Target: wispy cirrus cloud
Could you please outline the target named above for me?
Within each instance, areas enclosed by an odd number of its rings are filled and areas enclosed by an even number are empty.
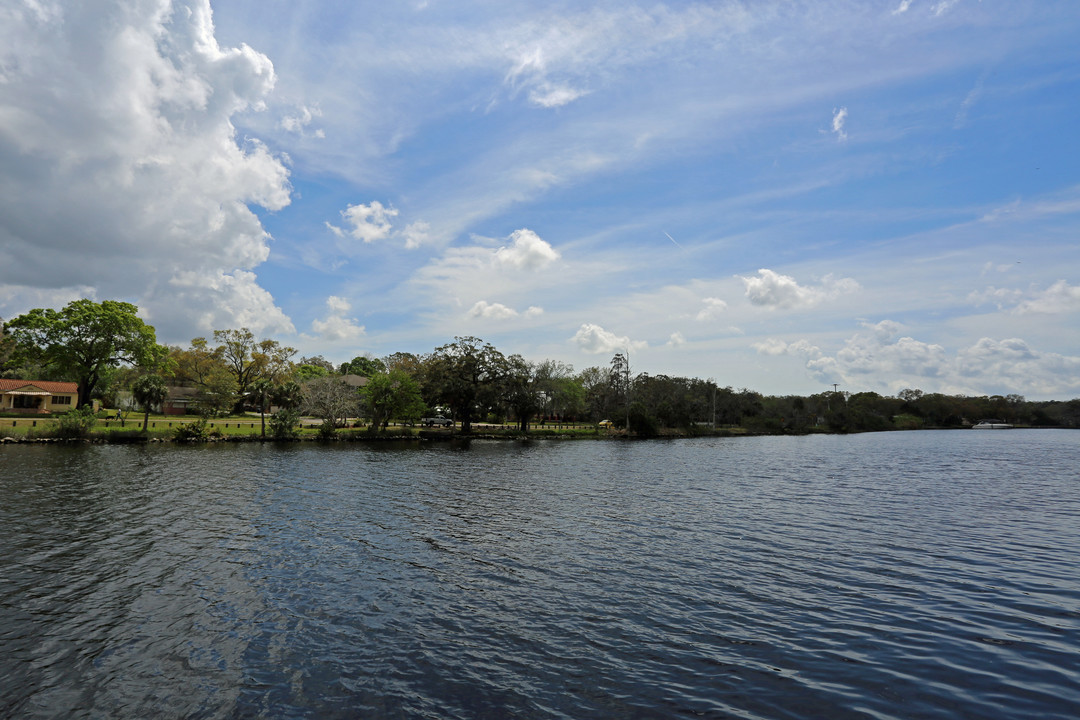
[[[832,131],[839,141],[843,141],[847,139],[847,134],[845,128],[848,115],[848,110],[845,106],[838,109],[834,109],[831,126]]]

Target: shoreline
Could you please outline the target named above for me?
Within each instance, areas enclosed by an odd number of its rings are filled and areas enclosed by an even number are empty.
[[[211,445],[237,443],[291,444],[300,443],[332,444],[351,443],[407,443],[458,442],[475,440],[522,441],[547,440],[638,441],[688,439],[784,436],[801,437],[816,435],[851,435],[869,432],[914,432],[940,430],[970,430],[972,427],[923,427],[925,428],[843,432],[824,430],[801,432],[786,431],[774,432],[736,428],[701,432],[674,432],[645,436],[640,436],[618,432],[589,432],[543,431],[524,433],[519,431],[462,433],[454,431],[421,430],[416,433],[392,434],[372,433],[365,431],[346,431],[329,438],[313,435],[287,439],[278,439],[256,435],[213,435],[196,439],[181,439],[131,433],[112,432],[81,437],[0,437],[0,447],[8,445],[43,444],[76,445],[82,444],[101,445],[150,444]],[[1060,427],[1019,426],[1011,430],[1071,430],[1076,428]]]

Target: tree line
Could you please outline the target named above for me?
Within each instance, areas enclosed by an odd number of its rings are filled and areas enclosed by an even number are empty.
[[[272,339],[259,339],[247,328],[214,330],[212,338],[196,337],[186,347],[158,345],[154,328],[138,317],[138,308],[130,303],[81,299],[60,310],[35,309],[2,325],[0,336],[0,376],[27,379],[75,381],[79,386],[79,407],[99,399],[112,408],[128,393],[145,415],[168,398],[171,388],[184,388],[190,411],[206,418],[251,411],[261,414],[264,435],[269,411],[271,432],[279,436],[294,432],[301,413],[321,418],[328,434],[352,417],[365,417],[374,428],[386,428],[391,421],[410,423],[437,413],[452,417],[466,434],[477,421],[512,422],[526,433],[533,422],[604,422],[645,437],[673,430],[692,433],[733,426],[756,432],[859,431],[963,426],[987,417],[1022,425],[1080,427],[1080,400],[1031,402],[1019,395],[966,397],[905,389],[895,397],[869,392],[828,391],[808,396],[770,396],[701,379],[633,372],[627,357],[617,352],[606,365],[579,370],[556,360],[530,361],[517,354],[506,355],[478,337],[458,337],[426,354],[399,352],[380,358],[361,356],[336,366],[319,356],[296,358],[297,350]]]

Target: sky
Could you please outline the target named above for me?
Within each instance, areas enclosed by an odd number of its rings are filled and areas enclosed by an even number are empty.
[[[0,319],[84,297],[133,301],[162,342],[181,345],[219,329],[242,327],[338,364],[358,355],[428,352],[458,336],[475,336],[529,360],[559,360],[580,369],[607,365],[615,352],[629,353],[632,371],[694,377],[774,395],[903,390],[977,395],[1019,393],[1032,400],[1080,397],[1080,11],[1074,0],[777,0],[686,2],[210,0],[0,0]]]

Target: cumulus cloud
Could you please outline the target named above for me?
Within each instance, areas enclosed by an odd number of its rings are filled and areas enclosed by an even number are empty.
[[[1080,392],[1080,357],[1041,352],[1029,346],[1024,340],[1017,338],[999,339],[983,338],[970,347],[960,350],[957,359],[957,371],[962,387],[981,388],[989,387],[998,393],[1015,392],[1022,394],[1050,395]]]
[[[178,339],[219,327],[246,325],[256,332],[292,326],[251,271],[269,257],[268,236],[250,205],[278,210],[290,203],[289,173],[282,160],[256,139],[238,140],[231,120],[236,113],[262,110],[276,80],[271,60],[249,47],[221,48],[215,38],[209,0],[189,0],[183,3],[34,3],[4,15],[0,28],[3,73],[0,97],[0,244],[6,256],[0,266],[0,283],[47,291],[92,287],[99,297],[134,297],[158,326],[159,337]]]
[[[533,318],[543,314],[543,308],[536,306],[531,306],[523,313],[500,303],[491,303],[481,300],[474,304],[466,315],[471,318],[481,318],[503,320],[520,317]]]
[[[219,270],[215,272],[197,271],[178,271],[168,281],[166,287],[152,288],[144,294],[146,319],[155,326],[176,327],[193,326],[193,335],[209,333],[213,330],[234,327],[246,327],[261,334],[272,332],[294,333],[295,328],[291,320],[276,306],[270,293],[258,285],[255,273],[239,270],[230,273]],[[206,298],[215,298],[219,302],[212,305],[206,304]]]
[[[804,340],[788,343],[779,339],[767,339],[753,345],[759,353],[767,355],[791,355],[801,357],[809,374],[823,384],[839,383],[852,388],[871,388],[894,393],[906,387],[918,387],[928,391],[961,394],[1004,394],[1011,393],[1050,395],[1080,392],[1080,357],[1040,352],[1019,338],[995,339],[984,337],[968,347],[952,351],[939,344],[923,342],[907,335],[901,336],[902,326],[892,320],[875,324],[863,323],[863,330],[850,337],[833,355]]]
[[[703,300],[704,307],[697,313],[696,320],[703,322],[715,319],[721,315],[727,309],[727,303],[719,298],[709,297]]]
[[[847,107],[842,107],[838,109],[834,109],[832,121],[832,131],[840,141],[846,140],[847,136],[846,132],[844,128],[848,114]]]
[[[571,339],[582,351],[593,354],[623,352],[629,349],[642,349],[648,347],[647,341],[632,341],[629,337],[617,335],[596,324],[586,323],[581,325],[578,331]]]
[[[669,341],[666,344],[671,347],[679,347],[685,345],[687,341],[681,332],[676,331],[670,335]]]
[[[1059,280],[1042,291],[1031,290],[1027,292],[1013,288],[998,288],[990,285],[986,289],[969,293],[967,299],[976,306],[991,304],[1002,310],[1009,306],[1011,312],[1018,315],[1035,314],[1046,314],[1051,315],[1066,314],[1080,311],[1080,286],[1074,286],[1063,280]]]
[[[899,15],[907,12],[910,7],[912,0],[902,0],[898,7],[893,10],[892,15]]]
[[[1062,314],[1080,311],[1080,286],[1071,286],[1064,280],[1060,280],[1033,298],[1019,304],[1015,310],[1020,314],[1037,313],[1052,314]]]
[[[757,342],[751,345],[759,354],[775,356],[788,354],[789,350],[789,344],[781,339],[775,338],[770,338]]]
[[[513,232],[510,237],[511,242],[509,246],[504,246],[495,251],[494,256],[495,262],[499,265],[521,270],[539,270],[551,264],[560,258],[560,254],[547,242],[542,239],[533,231],[526,229],[520,229]]]
[[[328,311],[327,316],[322,320],[314,319],[311,325],[312,331],[323,339],[331,342],[357,339],[365,335],[365,328],[357,324],[356,318],[345,317],[351,311],[351,304],[344,298],[337,296],[329,296],[326,303]]]
[[[752,304],[764,307],[787,309],[812,307],[826,300],[857,291],[861,288],[856,281],[850,278],[835,279],[830,275],[823,278],[820,287],[801,286],[792,277],[780,274],[768,269],[759,269],[757,277],[748,277],[738,276],[743,282],[746,289],[745,294]]]
[[[339,238],[349,237],[369,243],[384,239],[389,236],[392,226],[391,220],[398,215],[398,210],[390,206],[384,206],[377,200],[367,204],[348,205],[341,215],[347,228],[339,227],[326,222],[326,226]]]

